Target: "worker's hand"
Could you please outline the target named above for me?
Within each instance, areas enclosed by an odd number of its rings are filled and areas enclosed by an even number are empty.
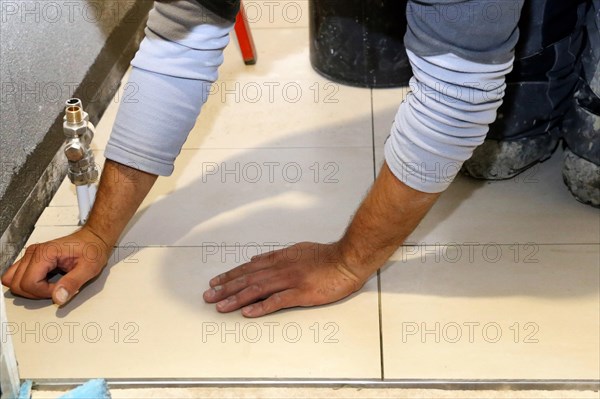
[[[357,291],[363,286],[369,276],[359,278],[350,269],[342,258],[338,244],[299,243],[288,248],[259,255],[252,258],[250,262],[242,265],[214,278],[210,282],[211,288],[204,293],[205,302],[217,303],[216,307],[219,312],[231,312],[243,307],[242,314],[247,317],[259,317],[284,308],[299,306],[312,306],[330,303],[340,300]]]
[[[27,248],[24,256],[9,268],[1,278],[2,284],[10,288],[11,292],[16,295],[32,299],[46,299],[51,298],[57,305],[63,305],[73,298],[84,284],[98,275],[106,264],[109,257],[111,248],[101,239],[89,229],[84,227],[78,231],[67,236],[40,244],[31,245]],[[65,273],[55,284],[48,281],[49,274],[54,271]]]

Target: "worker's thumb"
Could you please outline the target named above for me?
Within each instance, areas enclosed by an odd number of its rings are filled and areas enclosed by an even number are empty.
[[[58,305],[63,305],[70,301],[79,291],[83,285],[96,276],[94,272],[84,265],[75,268],[66,274],[57,282],[52,294],[53,302]]]

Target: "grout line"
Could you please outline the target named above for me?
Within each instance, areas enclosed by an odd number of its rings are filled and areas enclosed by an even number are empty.
[[[371,148],[373,145],[364,144],[366,145],[344,146],[335,145],[325,146],[292,146],[270,147],[212,147],[186,148],[182,148],[182,151],[214,150],[296,150],[319,149],[360,149]]]
[[[472,242],[458,243],[454,242],[445,244],[438,242],[414,242],[401,244],[400,248],[404,248],[418,246],[442,246],[479,247],[491,244],[502,246],[525,245],[534,245],[547,247],[554,246],[598,246],[600,242],[584,242],[562,243],[540,243],[532,241],[523,241],[521,242],[499,243],[500,242],[478,243],[473,244]],[[149,244],[145,245],[138,245],[138,248],[199,248],[214,247],[214,245],[181,245],[159,244]],[[51,228],[76,228],[80,226],[71,224],[57,225],[43,225],[36,225],[34,231],[40,228],[46,229]],[[248,245],[240,243],[219,243],[219,245],[224,244],[225,247],[247,247]],[[257,247],[279,247],[283,248],[288,245],[262,245],[259,243],[252,243],[257,245]],[[78,207],[69,205],[70,206],[54,206],[48,208],[56,208],[65,209],[69,208],[74,209]],[[119,244],[115,248],[121,247]]]
[[[383,326],[382,303],[381,276],[381,271],[380,268],[377,272],[377,282],[378,304],[378,313],[379,335],[380,364],[381,380],[385,381],[385,372],[384,355]],[[371,118],[371,132],[372,146],[373,168],[373,179],[375,182],[377,175],[376,152],[374,117],[374,101],[373,90],[371,87],[370,92]]]
[[[379,340],[380,360],[381,380],[384,381],[385,379],[384,347],[383,327],[382,300],[381,277],[381,272],[380,268],[377,272],[377,278],[378,300],[378,311],[379,333]]]

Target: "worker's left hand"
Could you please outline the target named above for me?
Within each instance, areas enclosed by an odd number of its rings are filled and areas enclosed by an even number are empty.
[[[337,243],[332,244],[300,243],[287,248],[255,256],[248,262],[214,278],[210,282],[211,288],[204,293],[205,302],[217,303],[216,307],[219,312],[230,312],[242,308],[242,314],[247,317],[259,317],[281,309],[299,306],[315,306],[334,302],[340,300],[357,291],[363,286],[367,278],[358,278],[343,260]]]

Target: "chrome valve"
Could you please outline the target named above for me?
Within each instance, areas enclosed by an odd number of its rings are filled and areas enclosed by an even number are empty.
[[[70,180],[76,187],[79,211],[79,224],[83,225],[86,221],[95,199],[96,191],[96,182],[99,176],[99,172],[96,164],[91,146],[91,142],[94,136],[94,126],[89,121],[89,116],[83,109],[81,100],[73,98],[66,102],[63,130],[65,135],[64,153],[68,161],[68,176]]]
[[[71,182],[77,186],[87,185],[94,183],[98,180],[99,174],[91,147],[91,142],[94,136],[94,127],[89,121],[89,115],[83,110],[81,100],[73,98],[66,102],[65,113],[63,125],[65,137],[64,152],[68,162],[68,175]]]

